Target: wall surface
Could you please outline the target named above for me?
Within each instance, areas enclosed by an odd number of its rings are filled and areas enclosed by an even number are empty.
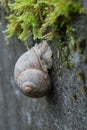
[[[53,53],[53,61],[54,59],[53,66],[51,72],[52,86],[52,90],[49,95],[43,98],[37,99],[33,99],[25,96],[16,88],[13,75],[14,67],[16,61],[21,54],[25,52],[26,49],[15,37],[10,40],[10,46],[6,45],[5,34],[1,33],[6,27],[7,21],[3,18],[5,17],[5,13],[3,9],[0,9],[0,19],[2,23],[1,27],[0,25],[0,130],[87,130],[87,64],[83,64],[85,63],[83,61],[85,56],[87,56],[87,45],[85,48],[83,55],[80,55],[76,52],[72,51],[70,55],[70,57],[72,60],[74,64],[74,68],[70,69],[66,69],[62,64],[59,59],[57,53],[57,49],[55,45],[53,44],[57,41],[54,41],[54,43],[50,43]],[[81,16],[76,19],[75,25],[78,31],[78,38],[85,37],[86,39],[86,46],[87,44],[87,16]],[[77,72],[80,70],[83,70],[85,77],[86,80],[85,85],[82,81],[78,80]],[[29,43],[32,47],[34,45],[34,41],[30,38]],[[83,0],[83,4],[87,9],[87,1]]]

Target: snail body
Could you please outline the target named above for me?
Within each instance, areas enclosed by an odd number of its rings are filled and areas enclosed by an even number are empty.
[[[42,97],[46,95],[49,91],[51,86],[51,82],[50,77],[48,73],[48,69],[50,69],[52,65],[52,53],[51,49],[48,45],[48,43],[44,40],[45,41],[41,41],[43,42],[39,44],[35,44],[35,46],[23,54],[18,60],[15,66],[14,73],[14,75],[15,81],[20,90],[27,96],[34,98]]]

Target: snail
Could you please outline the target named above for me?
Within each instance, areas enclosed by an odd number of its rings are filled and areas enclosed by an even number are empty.
[[[21,90],[23,94],[29,97],[36,98],[42,97],[46,95],[49,91],[51,87],[51,81],[50,77],[48,73],[48,71],[52,66],[52,53],[51,49],[46,40],[43,40],[42,42],[38,44],[36,42],[35,46],[30,49],[20,56],[20,57],[17,61],[15,65],[14,72],[14,77],[16,84],[20,90]]]

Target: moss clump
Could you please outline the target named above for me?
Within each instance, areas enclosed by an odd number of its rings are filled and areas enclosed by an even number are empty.
[[[66,60],[65,62],[64,60],[64,66],[68,69],[72,69],[74,66],[74,64],[70,61]]]
[[[10,37],[16,34],[20,40],[26,41],[27,40],[29,36],[33,34],[34,39],[46,39],[50,40],[54,37],[56,32],[58,32],[58,34],[63,34],[64,31],[61,32],[61,29],[66,28],[65,30],[67,30],[67,27],[72,19],[72,15],[76,13],[83,13],[84,11],[84,10],[81,6],[81,2],[80,4],[79,0],[75,1],[76,0],[49,0],[51,1],[47,0],[14,0],[14,3],[10,4],[9,3],[10,10],[11,8],[11,13],[8,17],[9,23],[7,26],[7,30],[6,31],[4,31],[8,33],[8,37]],[[73,44],[73,39],[71,36],[71,40]]]
[[[86,85],[82,87],[81,91],[86,97],[87,95],[87,86]]]
[[[75,94],[74,92],[72,96],[75,101],[78,99],[76,92]]]
[[[84,62],[86,65],[87,63],[87,55],[86,57],[85,55],[83,63]]]
[[[79,81],[80,80],[85,84],[86,81],[84,72],[82,71],[84,70],[79,70],[77,73]]]
[[[86,46],[86,40],[87,39],[84,38],[80,39],[80,40],[77,44],[77,50],[79,54],[83,54],[84,50]]]

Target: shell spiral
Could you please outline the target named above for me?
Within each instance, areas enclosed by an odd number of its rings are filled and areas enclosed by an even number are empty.
[[[50,77],[48,73],[48,69],[50,69],[52,65],[52,53],[51,49],[46,41],[45,40],[43,41],[39,44],[35,44],[35,46],[34,47],[27,51],[23,54],[22,55],[17,61],[15,65],[14,71],[14,75],[15,81],[17,85],[17,86],[25,95],[33,98],[37,98],[45,96],[49,91],[51,86],[51,82]]]

